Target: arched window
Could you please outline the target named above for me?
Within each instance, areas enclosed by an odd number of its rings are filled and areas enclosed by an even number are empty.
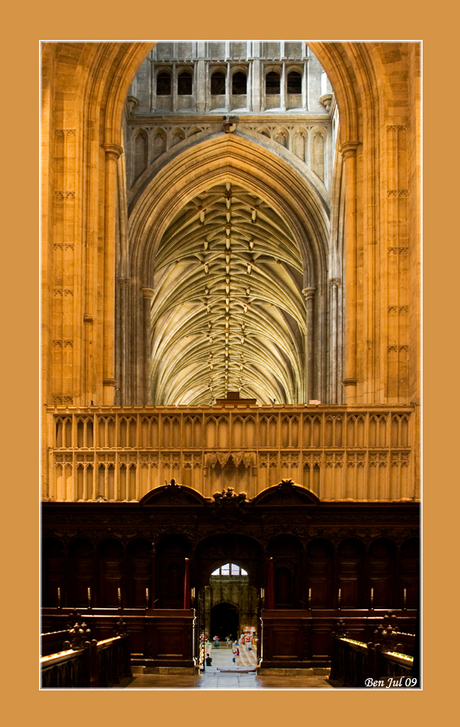
[[[247,75],[243,72],[239,71],[234,74],[232,80],[232,95],[243,95],[247,93]]]
[[[181,71],[178,76],[178,82],[177,91],[178,95],[192,95],[193,89],[193,79],[191,71]]]
[[[171,96],[171,74],[166,71],[161,71],[157,76],[157,96]]]
[[[211,79],[211,95],[225,95],[225,80],[226,78],[224,73],[220,71],[217,71],[212,74]]]
[[[265,85],[266,95],[280,95],[280,76],[278,72],[271,71],[266,74]]]
[[[302,90],[301,86],[302,84],[302,79],[301,74],[296,71],[290,71],[287,76],[287,90],[288,94],[301,94]]]
[[[248,574],[246,570],[237,565],[233,563],[227,563],[211,573],[212,576],[247,576]]]

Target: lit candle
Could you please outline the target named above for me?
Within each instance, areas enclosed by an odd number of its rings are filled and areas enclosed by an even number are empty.
[[[404,608],[406,605],[406,588],[404,588]]]
[[[122,589],[118,588],[118,599],[120,602],[121,598],[121,590]]]
[[[88,596],[88,600],[92,599],[91,598],[91,591],[90,587],[88,587],[87,592]]]
[[[340,601],[341,598],[341,590],[339,587],[338,592],[338,597]]]
[[[60,600],[61,593],[60,592],[60,587],[57,588],[58,599]]]
[[[371,588],[371,600],[373,600],[374,594],[374,590],[375,589]]]

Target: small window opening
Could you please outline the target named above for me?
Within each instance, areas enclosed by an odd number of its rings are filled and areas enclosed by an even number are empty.
[[[280,95],[280,75],[274,71],[267,73],[266,78],[266,95]]]
[[[160,72],[157,76],[157,96],[171,96],[171,75],[166,72]]]
[[[191,73],[187,72],[183,72],[178,75],[178,95],[192,95],[192,87],[193,81]]]
[[[241,72],[237,72],[233,75],[232,82],[232,95],[243,95],[247,93],[247,77],[245,73]]]
[[[225,95],[225,74],[221,72],[215,72],[211,77],[211,95]]]
[[[302,78],[300,73],[293,71],[288,73],[287,82],[287,90],[288,94],[301,94],[301,86]]]

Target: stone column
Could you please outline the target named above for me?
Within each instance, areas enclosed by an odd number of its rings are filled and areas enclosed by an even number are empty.
[[[110,405],[114,404],[116,382],[115,377],[115,283],[115,258],[116,242],[115,238],[116,218],[117,166],[118,160],[123,151],[122,147],[116,144],[104,144],[105,154],[105,216],[104,239],[104,259],[103,268],[104,274],[103,297],[103,405]]]
[[[206,51],[204,42],[197,42],[197,53],[198,59],[195,64],[196,72],[196,90],[195,94],[196,102],[196,107],[197,113],[202,114],[206,113],[207,109],[208,86],[208,75],[206,71],[206,64],[205,57]]]
[[[227,66],[227,68],[225,88],[225,105],[226,111],[230,111],[230,107],[231,77],[231,65],[228,61]]]
[[[307,331],[306,340],[306,359],[305,363],[306,373],[306,403],[315,398],[314,396],[313,373],[313,348],[314,344],[313,329],[313,323],[314,301],[316,289],[315,287],[309,287],[302,290],[306,303],[306,327]]]
[[[143,369],[143,384],[142,388],[143,394],[143,402],[145,406],[149,403],[149,389],[150,367],[150,324],[151,302],[154,295],[154,290],[151,288],[141,288],[143,299],[143,360],[144,364]]]
[[[117,383],[120,388],[115,403],[117,404],[124,405],[130,401],[130,386],[129,353],[130,349],[129,342],[129,314],[130,302],[129,297],[130,279],[121,277],[117,279],[118,287],[118,301],[116,321],[117,336],[118,363],[116,372],[117,378]]]
[[[308,109],[307,102],[307,84],[308,64],[305,60],[303,64],[302,87],[302,110],[305,111]]]
[[[359,141],[349,141],[342,144],[341,149],[344,161],[346,189],[345,226],[345,279],[346,283],[345,294],[345,368],[343,384],[345,388],[344,397],[346,404],[355,404],[357,391],[357,227],[356,182],[356,151]]]
[[[253,112],[259,112],[261,109],[261,99],[262,95],[261,82],[263,75],[261,71],[261,63],[259,59],[259,51],[260,41],[253,41],[253,60],[251,61],[252,73],[252,100],[253,106],[252,108]]]
[[[172,73],[172,90],[171,88],[172,96],[172,111],[176,113],[177,107],[177,100],[178,96],[177,91],[177,64],[173,62]]]
[[[329,283],[331,289],[330,324],[331,335],[330,340],[330,403],[338,403],[338,327],[338,289],[341,285],[341,280],[338,278],[330,278]]]
[[[206,112],[207,88],[207,84],[206,61],[200,59],[195,63],[196,75],[196,89],[195,93],[196,103],[196,110],[198,114],[203,114]]]
[[[148,81],[149,83],[149,107],[150,111],[154,111],[155,106],[154,103],[154,90],[156,90],[155,77],[154,79],[155,71],[155,63],[150,55],[149,61],[150,61]]]
[[[282,111],[286,111],[286,66],[284,62],[282,62],[281,82],[280,87],[280,107]]]

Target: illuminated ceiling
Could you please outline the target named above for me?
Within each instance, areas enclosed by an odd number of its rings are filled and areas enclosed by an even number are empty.
[[[285,222],[260,198],[240,186],[227,182],[210,188],[187,203],[179,210],[163,236],[155,257],[154,290],[151,312],[151,384],[152,400],[155,404],[182,405],[211,404],[217,398],[224,398],[228,391],[239,391],[240,397],[256,399],[258,404],[297,403],[304,400],[305,322],[305,302],[302,295],[302,266],[299,248]]]

